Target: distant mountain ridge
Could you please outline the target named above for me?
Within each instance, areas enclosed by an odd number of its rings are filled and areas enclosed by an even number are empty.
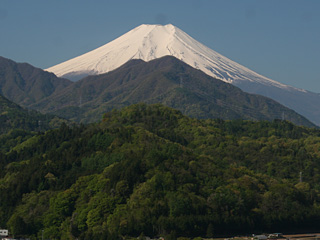
[[[247,94],[233,86],[213,78],[170,55],[162,58],[147,62],[140,60],[131,60],[121,67],[108,73],[95,76],[89,76],[77,82],[59,78],[52,74],[25,63],[17,63],[4,58],[0,58],[0,92],[10,100],[29,108],[35,109],[42,112],[51,113],[65,118],[83,122],[91,122],[99,120],[105,112],[110,111],[114,108],[119,108],[140,102],[151,103],[160,103],[178,109],[188,116],[199,118],[243,119],[258,120],[272,120],[276,118],[281,118],[291,121],[296,124],[314,127],[312,123],[303,117],[275,102],[270,99],[259,96]]]
[[[150,103],[161,103],[167,106],[175,108],[192,117],[201,118],[243,119],[258,120],[272,120],[276,118],[280,119],[284,117],[295,124],[309,126],[314,126],[311,122],[293,111],[268,98],[256,95],[248,94],[233,86],[211,77],[199,70],[193,68],[174,57],[170,56],[166,56],[161,58],[146,62],[139,60],[132,60],[128,62],[121,67],[108,73],[95,76],[89,76],[81,80],[74,83],[63,90],[52,95],[32,105],[33,108],[52,113],[74,120],[80,121],[86,119],[90,121],[97,121],[104,112],[141,102]]]
[[[57,76],[64,77],[73,80],[78,80],[86,76],[106,73],[115,69],[132,59],[140,59],[148,61],[168,55],[173,56],[193,67],[200,70],[213,77],[232,84],[239,87],[246,92],[258,94],[269,97],[292,109],[301,114],[320,126],[320,94],[310,92],[305,90],[292,87],[278,82],[263,76],[227,58],[202,44],[172,24],[163,25],[152,25],[144,24],[135,28],[114,40],[100,47],[82,55],[46,69],[47,71],[54,72]]]
[[[52,73],[46,72],[39,68],[34,67],[29,64],[25,63],[17,63],[11,60],[1,57],[0,58],[0,93],[7,98],[12,101],[26,107],[40,100],[49,96],[55,92],[55,91],[59,91],[73,83],[70,80],[59,78]]]

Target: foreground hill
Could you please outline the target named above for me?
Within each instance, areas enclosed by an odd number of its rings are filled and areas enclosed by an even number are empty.
[[[42,114],[34,110],[27,110],[12,102],[0,95],[0,151],[9,151],[17,145],[23,142],[27,139],[33,136],[38,132],[43,132],[50,129],[57,128],[63,123],[70,124],[70,121],[63,119],[53,115],[47,114]],[[0,166],[0,171],[4,171],[3,170]],[[1,158],[1,152],[0,154],[0,160]]]
[[[55,239],[121,239],[140,236],[142,233],[149,236],[164,236],[170,240],[180,236],[190,237],[199,236],[213,237],[219,234],[248,233],[266,231],[292,231],[316,229],[319,225],[320,213],[319,171],[320,167],[320,131],[296,126],[288,122],[279,120],[255,122],[250,121],[198,120],[185,117],[178,111],[159,105],[150,105],[139,104],[107,113],[101,123],[69,127],[64,124],[58,129],[33,136],[10,151],[0,150],[0,196],[0,225],[8,227],[15,236],[41,237]]]
[[[10,100],[22,106],[27,107],[27,106],[53,94],[55,91],[59,91],[71,84],[71,80],[63,79],[57,77],[53,74],[34,67],[26,63],[17,63],[11,60],[1,57],[0,58],[0,94],[4,96]]]
[[[140,102],[151,103],[160,103],[179,110],[188,116],[202,119],[207,118],[236,119],[261,120],[285,119],[299,125],[303,125],[311,127],[316,126],[302,116],[274,101],[268,98],[243,92],[238,88],[207,75],[201,71],[193,68],[174,57],[167,56],[149,62],[145,62],[141,60],[134,60],[130,61],[121,67],[111,72],[105,74],[94,76],[90,76],[74,83],[63,90],[54,94],[47,98],[32,105],[33,108],[52,113],[72,120],[88,122],[97,121],[104,112],[112,110],[114,108],[119,108]]]

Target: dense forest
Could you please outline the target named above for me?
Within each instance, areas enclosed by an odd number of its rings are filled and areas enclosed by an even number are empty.
[[[16,104],[10,101],[6,98],[0,95],[0,140],[1,138],[1,134],[7,133],[15,130],[16,129],[20,129],[30,131],[43,131],[59,127],[62,122],[69,124],[71,122],[64,119],[55,116],[50,114],[42,114],[34,110],[28,109],[23,108]]]
[[[69,126],[63,123],[60,128],[43,132],[38,131],[14,130],[1,135],[0,156],[0,227],[6,227],[16,237],[55,239],[126,239],[141,236],[163,236],[167,239],[222,236],[230,234],[257,233],[264,231],[280,232],[317,229],[320,223],[320,130],[296,126],[289,122],[280,120],[269,121],[219,120],[198,120],[184,116],[179,111],[171,109],[159,104],[152,105],[136,104],[120,110],[114,110],[105,114],[101,122],[87,125],[75,125]]]

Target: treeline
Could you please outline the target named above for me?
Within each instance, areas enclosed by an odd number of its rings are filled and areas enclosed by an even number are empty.
[[[265,231],[286,231],[319,227],[320,220],[320,130],[294,126],[288,122],[279,120],[254,122],[250,121],[198,120],[183,116],[180,112],[160,105],[136,104],[119,111],[115,110],[104,115],[103,121],[97,124],[68,126],[63,123],[60,128],[42,133],[21,132],[20,141],[13,141],[18,137],[13,133],[5,135],[7,146],[0,149],[0,226],[6,227],[16,236],[27,236],[34,239],[43,237],[47,239],[120,239],[141,236],[165,236],[171,240],[180,236],[191,237],[201,236],[206,237],[236,233],[249,233]]]

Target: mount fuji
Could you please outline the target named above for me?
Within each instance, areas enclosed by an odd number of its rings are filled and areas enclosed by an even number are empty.
[[[194,39],[178,28],[170,24],[164,26],[160,25],[148,25],[144,24],[137,27],[109,43],[94,50],[72,59],[47,69],[46,70],[54,73],[59,77],[67,78],[76,81],[87,75],[94,75],[106,73],[117,68],[132,59],[139,59],[148,61],[168,55],[173,56],[193,67],[202,71],[211,76],[222,80],[229,83],[237,81],[256,81],[285,88],[286,86],[277,82],[260,75],[242,66],[207,47]]]
[[[171,24],[165,25],[151,25],[143,24],[126,33],[118,38],[94,50],[49,68],[44,70],[55,73],[59,77],[61,77],[76,81],[89,75],[96,75],[106,73],[116,69],[132,59],[140,59],[147,62],[167,55],[173,56],[191,66],[202,71],[208,75],[239,87],[246,92],[260,94],[271,98],[303,115],[318,125],[320,125],[320,94],[310,92],[283,84],[263,76],[227,58],[202,44],[178,28]]]

